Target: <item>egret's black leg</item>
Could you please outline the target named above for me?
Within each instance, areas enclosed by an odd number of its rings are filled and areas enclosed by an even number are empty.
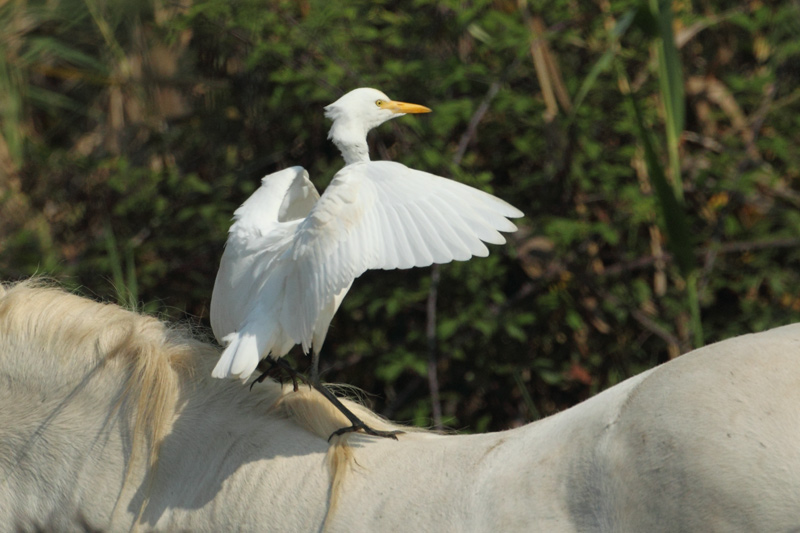
[[[396,436],[405,432],[397,430],[391,431],[375,430],[368,426],[353,413],[326,387],[319,381],[318,362],[318,354],[312,352],[312,379],[308,380],[281,358],[277,360],[269,355],[263,360],[270,365],[251,385],[251,389],[257,383],[263,382],[276,368],[289,374],[292,379],[295,393],[298,389],[297,378],[298,376],[320,393],[348,418],[353,425],[335,430],[330,436],[329,441],[333,436],[361,430],[370,435],[398,440]]]
[[[293,389],[296,393],[298,386],[297,378],[300,377],[303,381],[308,381],[303,375],[298,372],[287,362],[282,358],[275,359],[271,356],[268,356],[264,359],[270,366],[251,383],[250,389],[251,391],[255,384],[263,382],[276,368],[280,371],[287,373],[291,377],[293,385]]]
[[[311,379],[311,383],[317,384],[321,384],[319,376],[319,354],[316,349],[312,349],[311,358],[311,369],[310,373]]]
[[[397,440],[397,435],[405,432],[397,430],[393,431],[383,431],[370,428],[353,413],[326,387],[318,381],[312,381],[311,385],[335,406],[341,412],[345,415],[352,424],[351,426],[341,428],[333,432],[329,437],[329,441],[333,436],[361,430],[370,435],[381,437],[390,438]]]

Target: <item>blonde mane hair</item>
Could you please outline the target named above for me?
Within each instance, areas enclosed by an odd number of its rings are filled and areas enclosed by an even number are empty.
[[[39,280],[30,280],[12,284],[0,284],[0,341],[35,347],[31,353],[45,354],[41,361],[20,362],[17,366],[29,368],[32,364],[38,369],[33,379],[52,374],[57,379],[80,382],[95,368],[118,375],[121,390],[115,409],[125,407],[133,418],[132,443],[125,484],[128,479],[140,449],[147,450],[147,470],[152,474],[158,466],[159,446],[170,430],[174,419],[180,408],[182,385],[211,381],[210,372],[219,355],[219,348],[201,340],[187,327],[171,326],[153,317],[126,310],[115,304],[101,303],[69,293]],[[302,385],[296,393],[291,386],[267,380],[251,392],[244,387],[230,388],[243,394],[253,394],[275,415],[292,420],[320,438],[327,440],[333,431],[350,424],[348,420],[318,392]],[[331,439],[328,456],[332,479],[330,510],[334,509],[343,477],[352,460],[352,449],[347,444],[349,434]],[[341,400],[366,423],[377,429],[413,431],[390,423],[365,407],[345,399]]]

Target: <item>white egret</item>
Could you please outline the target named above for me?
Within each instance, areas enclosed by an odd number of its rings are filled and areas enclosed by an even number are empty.
[[[247,380],[263,357],[282,358],[296,343],[312,355],[311,383],[348,415],[354,426],[343,430],[362,430],[378,435],[352,415],[319,383],[318,358],[332,318],[355,278],[369,269],[404,269],[489,255],[485,243],[501,244],[506,241],[500,233],[517,230],[510,219],[524,214],[503,200],[460,183],[388,161],[369,161],[367,132],[386,121],[410,113],[429,113],[428,107],[393,101],[377,89],[363,88],[353,90],[325,108],[325,116],[333,121],[329,137],[342,153],[345,163],[321,198],[303,167],[292,167],[264,177],[260,188],[235,212],[211,299],[211,323],[215,335],[225,348],[213,372],[213,377]]]

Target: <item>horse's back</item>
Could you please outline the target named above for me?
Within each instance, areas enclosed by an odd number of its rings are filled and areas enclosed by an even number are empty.
[[[673,532],[678,531],[789,531],[800,526],[800,430],[796,424],[800,401],[800,324],[713,344],[629,379],[564,412],[515,430],[487,435],[440,437],[402,442],[372,442],[357,452],[358,463],[369,475],[349,477],[330,531],[406,529],[410,530],[511,531]],[[387,490],[391,487],[405,487],[403,491]]]
[[[595,517],[611,531],[788,531],[800,528],[800,428],[797,417],[800,410],[800,323],[757,334],[741,336],[697,350],[652,371],[632,390],[619,412],[619,416],[597,448],[597,455],[611,476],[596,493],[614,503]]]

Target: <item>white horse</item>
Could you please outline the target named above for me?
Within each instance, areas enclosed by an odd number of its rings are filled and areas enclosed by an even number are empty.
[[[353,433],[327,442],[327,436],[346,422],[319,394],[303,386],[298,393],[270,382],[249,392],[247,386],[209,378],[219,350],[155,319],[52,289],[25,283],[0,288],[0,531],[152,530],[165,531],[598,531],[621,532],[694,531],[797,531],[800,520],[800,324],[740,337],[700,349],[628,380],[567,411],[512,431],[457,437],[409,431],[394,441]],[[360,407],[347,404],[374,427],[397,428]]]

